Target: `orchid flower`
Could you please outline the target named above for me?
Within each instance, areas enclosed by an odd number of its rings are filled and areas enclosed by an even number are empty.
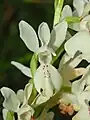
[[[90,32],[89,34],[90,28],[90,21],[89,23],[90,19],[90,15],[88,15],[88,13],[90,10],[90,1],[87,1],[87,2],[83,0],[77,1],[79,0],[74,0],[73,3],[74,7],[75,7],[78,14],[79,17],[80,15],[81,19],[81,20],[79,24],[79,28],[78,30],[79,32],[77,33],[71,38],[67,41],[65,45],[65,49],[68,55],[72,58],[73,58],[77,51],[78,53],[78,51],[81,52],[82,56],[82,59],[86,59],[89,63],[90,59],[89,54],[90,48],[89,50],[90,46],[89,48],[90,42],[89,44],[90,40],[89,41],[90,37]]]
[[[73,5],[75,9],[74,14],[77,14],[75,15],[80,17],[80,23],[71,24],[70,28],[71,28],[77,31],[83,30],[87,30],[88,28],[87,27],[90,20],[90,14],[89,16],[90,6],[90,1],[88,0],[83,0],[77,1],[79,0],[74,0],[73,3]]]
[[[73,0],[73,5],[75,9],[74,10],[73,12],[71,8],[69,5],[65,5],[62,11],[62,14],[60,20],[61,21],[65,19],[65,20],[69,17],[78,17],[80,20],[80,22],[77,22],[77,21],[73,23],[71,23],[69,24],[69,28],[74,29],[72,30],[79,31],[85,29],[87,29],[88,24],[87,26],[88,22],[89,24],[90,18],[89,12],[90,10],[90,1],[86,0],[78,0],[80,1],[76,0]]]
[[[18,119],[19,120],[30,120],[34,113],[34,111],[32,107],[28,105],[28,101],[31,95],[32,91],[32,86],[33,88],[32,84],[28,83],[25,88],[24,91],[22,89],[17,91],[17,94],[15,94],[15,92],[9,88],[7,87],[3,87],[1,88],[1,92],[5,99],[3,103],[3,108],[4,106],[3,112],[3,116],[4,120],[6,120],[7,115],[8,111],[11,111],[17,113]],[[13,115],[13,120],[14,120],[14,116]]]
[[[75,92],[76,88],[81,90],[82,92],[83,90],[83,89],[89,90],[90,87],[87,86],[89,86],[90,86],[90,69],[90,65],[88,65],[85,72],[81,78],[81,79],[78,80],[72,83],[73,89]],[[85,88],[87,87],[87,89]],[[78,90],[78,92],[79,92],[79,91]]]
[[[59,67],[58,69],[62,77],[63,81],[63,85],[66,86],[71,86],[71,84],[70,80],[72,80],[84,74],[85,74],[86,70],[86,69],[82,67],[76,68],[78,64],[82,61],[81,55],[77,56],[76,56],[73,58],[71,58],[65,53],[62,58],[60,62]]]
[[[74,108],[75,111],[77,111],[77,114],[71,119],[74,120],[86,120],[84,119],[89,120],[90,118],[90,108],[89,104],[90,98],[90,86],[89,86],[84,89],[83,87],[82,89],[78,87],[78,89],[75,85],[74,83],[72,86],[72,93],[64,93],[62,96],[62,97],[59,102],[61,103],[68,104],[72,104]]]
[[[38,54],[38,56],[40,64],[39,68],[37,69],[35,74],[34,77],[34,83],[37,90],[41,96],[39,97],[40,101],[42,97],[42,102],[43,100],[45,101],[49,99],[53,94],[53,90],[57,91],[60,90],[61,85],[62,81],[62,79],[59,73],[56,69],[56,68],[51,65],[50,63],[52,59],[52,54],[55,55],[56,55],[54,51],[62,44],[65,39],[67,28],[67,23],[64,21],[60,22],[58,25],[54,26],[54,27],[51,33],[51,37],[50,35],[50,31],[48,26],[46,22],[41,23],[38,29],[38,35],[41,43],[41,47],[39,47],[39,42],[36,34],[34,30],[29,24],[24,21],[22,21],[19,23],[20,35],[21,39],[23,40],[28,49]],[[18,65],[17,63],[13,61],[12,64],[16,66],[18,68],[24,73],[25,70],[25,72],[26,76],[29,70],[30,73],[30,71],[27,67],[27,70],[24,65],[22,70],[22,65],[19,63]],[[31,78],[31,75],[30,76]]]

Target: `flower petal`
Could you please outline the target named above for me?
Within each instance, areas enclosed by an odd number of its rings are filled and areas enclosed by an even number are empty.
[[[2,110],[3,116],[3,120],[10,120],[8,119],[12,120],[15,120],[14,114],[6,109],[4,109]]]
[[[62,20],[66,18],[67,17],[73,16],[72,15],[72,10],[70,6],[69,5],[65,5],[62,11],[62,15],[60,19]]]
[[[82,92],[79,96],[78,94],[78,100],[80,105],[85,108],[88,107],[89,107],[90,95],[90,91],[86,91]]]
[[[24,93],[24,103],[22,104],[26,104],[28,101],[31,95],[33,86],[31,83],[29,83],[25,86]]]
[[[63,42],[64,42],[66,35],[68,25],[66,21],[63,21],[61,22],[55,26],[54,27],[51,33],[51,38],[49,44],[50,47],[54,49],[55,50],[59,47],[60,47]],[[51,46],[52,46],[53,47],[51,47]]]
[[[21,38],[29,50],[34,51],[32,52],[36,52],[39,47],[39,44],[37,36],[33,28],[26,22],[22,20],[22,22],[21,20],[19,24],[20,36]]]
[[[21,120],[30,120],[31,118],[32,115],[33,117],[34,111],[32,107],[31,107],[27,104],[26,104],[22,106],[21,107],[18,111],[18,119]]]
[[[82,109],[71,119],[74,120],[90,120],[90,115],[88,109],[82,108],[84,109]]]
[[[89,3],[85,5],[84,11],[83,12],[83,16],[85,16],[89,14],[90,8],[90,0]]]
[[[80,30],[85,30],[89,31],[90,29],[90,21],[89,23],[90,19],[90,15],[88,15],[82,19],[80,23]]]
[[[13,61],[10,63],[15,66],[17,68],[25,75],[32,78],[32,76],[30,68],[29,68],[25,66],[20,63]]]
[[[78,13],[78,14],[80,17],[83,13],[85,2],[84,0],[73,0],[73,5],[76,9]]]
[[[77,33],[65,43],[65,49],[68,55],[69,55],[72,59],[77,51],[78,51],[85,55],[89,55],[90,53],[90,36],[89,32],[85,31],[81,31]]]
[[[51,80],[54,87],[57,91],[59,91],[62,85],[62,78],[60,74],[57,69],[53,66],[49,64],[47,69],[48,69],[50,77]]]
[[[50,78],[48,69],[48,65],[43,64],[42,63],[36,71],[34,78],[34,83],[36,88],[39,93],[44,95],[48,97],[51,97],[53,94],[53,87],[52,82]]]
[[[62,84],[71,86],[71,84],[70,80],[74,79],[81,75],[83,75],[86,69],[82,68],[75,68],[81,61],[82,60],[80,56],[74,57],[76,58],[70,59],[70,58],[66,53],[62,58],[59,65],[59,69],[58,69],[63,79],[63,81],[64,83]]]
[[[23,89],[21,89],[17,91],[17,97],[21,104],[23,102],[24,98],[24,93]]]
[[[2,87],[1,90],[1,92],[5,99],[3,103],[3,106],[8,110],[16,112],[18,110],[20,103],[20,102],[17,97],[14,91],[9,88],[5,87]]]
[[[79,103],[75,95],[73,94],[67,93],[63,93],[60,100],[59,99],[59,103],[63,103],[68,105],[69,104],[73,104],[75,107],[80,105],[79,104]]]
[[[82,93],[84,88],[85,83],[83,82],[82,82],[81,78],[80,80],[77,80],[72,83],[72,88],[71,86],[72,90],[72,94],[73,93],[77,95],[81,95],[79,94]]]
[[[8,120],[6,119],[8,111],[7,109],[3,109],[2,111],[3,115],[3,120]]]
[[[47,23],[43,22],[39,25],[38,32],[39,38],[43,47],[43,45],[48,45],[50,38],[50,31]]]

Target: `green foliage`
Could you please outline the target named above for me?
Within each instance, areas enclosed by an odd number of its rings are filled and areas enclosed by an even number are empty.
[[[13,112],[7,112],[7,115],[6,120],[13,120],[14,114]]]

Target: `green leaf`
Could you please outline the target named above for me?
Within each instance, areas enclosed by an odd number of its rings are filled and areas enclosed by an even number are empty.
[[[14,113],[9,111],[7,113],[6,120],[13,120],[14,116]]]
[[[38,61],[36,53],[34,53],[31,60],[30,65],[32,76],[33,78],[35,73],[36,72],[37,66],[37,61]]]
[[[54,7],[55,5],[55,12],[54,17],[54,21],[53,25],[57,25],[55,24],[59,23],[60,18],[63,5],[64,1],[65,0],[55,0]]]

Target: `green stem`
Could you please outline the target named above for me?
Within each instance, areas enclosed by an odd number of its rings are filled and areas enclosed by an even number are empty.
[[[56,54],[56,56],[53,56],[51,63],[52,64],[56,61],[64,50],[64,43],[57,49]]]
[[[54,20],[53,25],[55,25],[59,22],[60,18],[63,5],[64,1],[65,0],[55,0],[54,5],[55,9]]]

